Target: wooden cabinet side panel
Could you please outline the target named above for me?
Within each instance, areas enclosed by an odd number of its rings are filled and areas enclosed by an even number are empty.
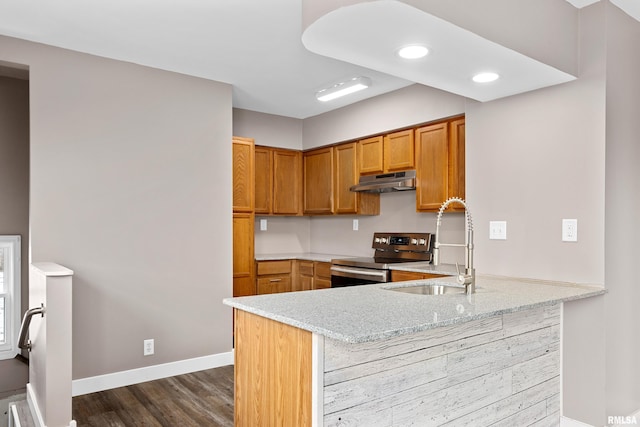
[[[416,207],[418,211],[437,211],[441,205],[448,197],[448,128],[447,123],[440,123],[416,129],[416,144],[417,164],[416,171],[417,175],[416,190]]]
[[[360,174],[373,174],[382,173],[384,169],[383,156],[384,151],[383,146],[383,136],[376,136],[358,141],[359,163]]]
[[[285,215],[299,215],[301,211],[302,185],[302,152],[293,150],[282,150],[278,149],[273,151],[273,213]]]
[[[232,160],[233,164],[233,212],[253,212],[254,208],[254,140],[234,137],[233,142],[233,156]]]
[[[269,214],[272,212],[273,168],[273,163],[272,150],[266,147],[261,147],[257,146],[255,149],[255,195],[254,199],[255,209],[255,213],[260,214]]]
[[[449,184],[448,197],[459,197],[464,199],[466,190],[465,181],[465,118],[450,121],[449,162]]]
[[[233,297],[238,296],[255,295],[256,291],[255,287],[254,272],[254,214],[250,213],[233,213]]]
[[[413,280],[420,280],[424,278],[424,274],[423,273],[392,270],[391,275],[392,282],[408,281]]]
[[[249,313],[234,309],[235,317],[235,426],[311,426],[312,354],[312,333]]]
[[[321,149],[305,152],[303,158],[304,192],[304,197],[303,212],[306,214],[331,214],[334,212],[333,183],[333,147],[329,147]]]
[[[390,172],[399,171],[416,168],[415,167],[414,129],[402,131],[386,135],[384,139],[384,172]]]

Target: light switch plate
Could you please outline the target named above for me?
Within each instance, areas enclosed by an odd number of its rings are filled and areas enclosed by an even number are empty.
[[[562,241],[567,242],[577,242],[577,219],[562,219]]]
[[[359,220],[357,219],[353,219],[353,231],[358,231],[359,227]]]
[[[267,219],[260,219],[260,230],[262,231],[266,231],[267,229]]]
[[[507,240],[507,221],[490,221],[490,229],[489,238],[493,240]]]

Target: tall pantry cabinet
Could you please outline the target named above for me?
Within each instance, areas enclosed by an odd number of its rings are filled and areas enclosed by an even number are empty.
[[[249,138],[233,137],[233,233],[233,296],[255,295],[254,258],[254,219],[255,215],[254,196],[255,175],[254,140]]]

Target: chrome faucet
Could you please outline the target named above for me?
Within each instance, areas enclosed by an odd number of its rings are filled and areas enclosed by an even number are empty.
[[[433,251],[433,266],[439,265],[440,259],[439,251],[441,246],[458,247],[463,247],[466,249],[465,256],[465,270],[462,275],[456,262],[457,274],[457,280],[459,284],[464,285],[466,294],[470,294],[475,293],[475,270],[473,266],[473,251],[474,247],[473,238],[473,225],[471,215],[467,205],[463,199],[457,197],[453,197],[446,200],[440,207],[437,218],[435,240]],[[467,229],[466,240],[464,244],[445,243],[441,243],[439,233],[442,216],[445,210],[450,204],[455,202],[462,205],[465,209],[466,221]]]

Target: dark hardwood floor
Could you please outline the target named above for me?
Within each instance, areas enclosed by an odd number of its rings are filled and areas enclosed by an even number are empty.
[[[79,427],[118,427],[141,426],[183,427],[233,426],[233,392],[234,378],[233,365],[148,382],[120,388],[79,396],[73,398],[73,416]]]

